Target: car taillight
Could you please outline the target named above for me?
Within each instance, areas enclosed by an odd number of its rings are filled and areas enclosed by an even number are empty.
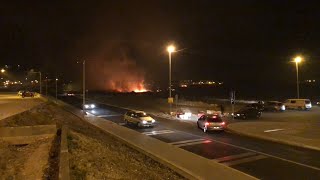
[[[205,125],[206,126],[207,126],[211,123],[206,122]]]
[[[221,125],[225,125],[225,122],[222,122]]]

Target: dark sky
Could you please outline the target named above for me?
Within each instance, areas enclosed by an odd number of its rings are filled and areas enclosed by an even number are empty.
[[[125,71],[140,78],[142,71],[145,79],[167,83],[168,65],[168,58],[165,49],[170,42],[174,43],[178,49],[185,49],[173,55],[173,79],[211,79],[224,81],[235,86],[269,87],[271,85],[277,86],[286,85],[295,82],[295,65],[290,61],[296,54],[301,54],[305,60],[301,66],[301,79],[320,79],[319,65],[320,19],[319,4],[308,1],[207,1],[185,1],[145,0],[107,1],[96,3],[92,1],[73,1],[51,2],[37,1],[0,3],[0,56],[1,64],[21,64],[28,67],[33,67],[52,74],[57,73],[64,78],[77,79],[81,74],[81,67],[75,63],[78,59],[92,60],[88,65],[92,86],[100,80],[91,76],[100,76],[95,69],[106,68],[101,76],[113,72]],[[100,67],[98,63],[105,63],[113,62]],[[117,61],[121,61],[121,65],[117,66]],[[122,72],[119,76],[125,77]],[[127,62],[131,64],[124,67]]]

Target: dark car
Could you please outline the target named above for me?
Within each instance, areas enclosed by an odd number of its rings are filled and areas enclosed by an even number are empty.
[[[262,111],[260,111],[255,108],[244,108],[236,112],[234,117],[237,119],[248,119],[253,118],[251,119],[256,119],[260,118],[262,113],[260,112]]]
[[[34,93],[29,91],[23,91],[21,96],[23,97],[21,98],[28,97],[34,97]]]
[[[226,125],[226,124],[219,115],[203,115],[198,119],[197,124],[198,128],[202,129],[204,132],[213,130],[216,131],[216,130],[223,131],[225,129]]]
[[[272,112],[279,111],[285,111],[285,109],[286,109],[284,104],[278,101],[269,101],[265,103],[264,108],[265,111],[274,111]]]
[[[260,103],[252,103],[254,104],[250,104],[245,107],[250,108],[254,108],[258,110],[259,111],[264,111],[264,104]]]

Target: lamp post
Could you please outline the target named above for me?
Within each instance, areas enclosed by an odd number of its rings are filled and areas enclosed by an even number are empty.
[[[56,78],[55,81],[56,91],[55,95],[56,97],[56,101],[57,99],[57,86],[58,78]]]
[[[85,86],[86,88],[85,83],[85,60],[82,61],[83,67],[83,98],[82,107],[84,107],[85,103],[85,91],[86,93]],[[76,63],[80,63],[82,62],[78,62]]]
[[[46,75],[46,85],[45,83],[46,87],[45,85],[46,89],[46,97],[48,95],[47,92],[47,87],[48,79]]]
[[[300,96],[299,93],[299,64],[302,60],[303,59],[299,56],[298,56],[294,58],[294,61],[296,65],[296,79],[297,83],[296,81],[297,85],[297,96],[298,100]]]
[[[169,114],[171,115],[172,104],[172,100],[171,87],[171,56],[172,52],[175,52],[175,47],[172,45],[171,45],[167,47],[167,50],[169,54],[169,97],[168,101],[170,106],[169,108],[170,110]]]

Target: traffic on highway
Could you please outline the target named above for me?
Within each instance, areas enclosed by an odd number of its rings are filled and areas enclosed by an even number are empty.
[[[85,110],[88,116],[95,116],[116,123],[121,126],[127,127],[143,134],[157,139],[174,146],[180,148],[216,162],[223,164],[260,179],[303,179],[307,173],[314,179],[320,178],[320,152],[315,150],[308,149],[265,140],[241,135],[228,130],[229,124],[246,123],[262,121],[283,121],[288,118],[292,118],[292,123],[299,120],[301,116],[306,117],[315,118],[319,117],[320,110],[318,107],[310,108],[309,100],[302,100],[294,99],[287,103],[271,102],[267,102],[258,106],[263,109],[253,108],[257,105],[251,105],[240,110],[233,116],[236,118],[233,122],[231,117],[227,117],[220,114],[209,114],[203,115],[195,121],[185,121],[175,120],[149,114],[143,111],[133,110],[110,105],[93,101],[89,101],[96,107]],[[76,107],[81,108],[81,99],[73,96],[61,96],[60,99]],[[287,107],[288,103],[295,104],[294,100],[299,105]],[[286,109],[295,108],[299,110],[284,110],[283,105],[286,105]],[[274,132],[272,130],[268,133]]]

